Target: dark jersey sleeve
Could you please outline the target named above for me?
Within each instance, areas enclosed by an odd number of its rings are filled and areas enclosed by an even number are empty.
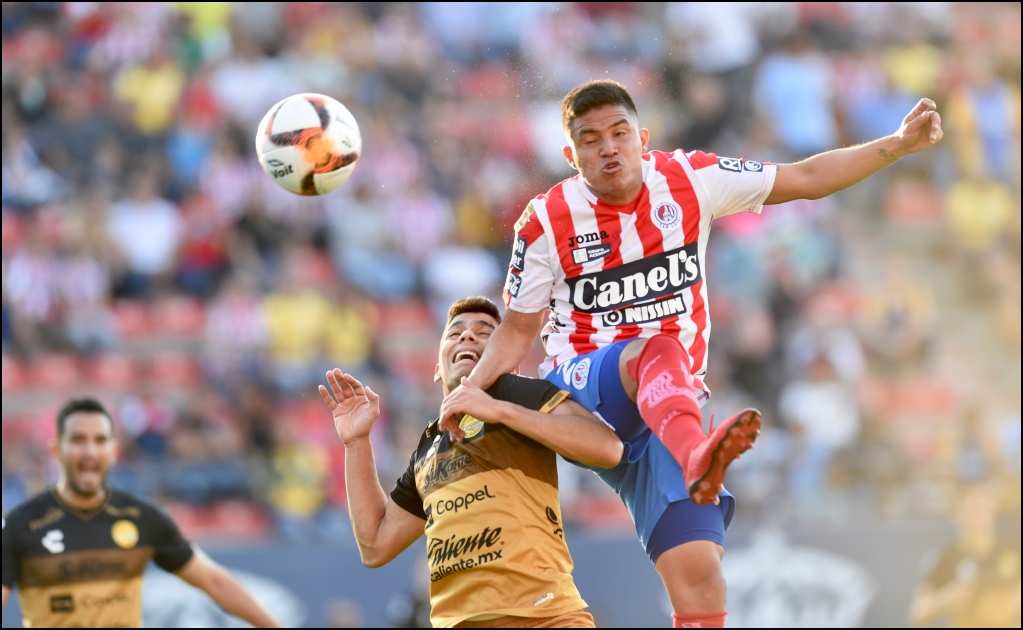
[[[149,506],[147,516],[148,525],[155,533],[153,542],[154,550],[154,562],[162,569],[171,573],[175,573],[184,567],[194,556],[194,551],[190,543],[184,538],[176,524],[167,512],[155,506]]]
[[[408,468],[396,482],[390,494],[391,498],[397,505],[416,517],[427,520],[427,516],[424,511],[422,498],[418,491],[415,479],[415,463],[418,450],[410,456],[410,462]]]
[[[8,522],[4,520],[2,534],[2,586],[10,590],[14,589],[20,577],[20,560],[16,540],[16,535],[14,530],[14,526],[9,526]]]
[[[560,389],[546,380],[522,377],[515,375],[502,375],[486,392],[494,398],[513,403],[532,410],[549,412],[570,397],[568,392]]]

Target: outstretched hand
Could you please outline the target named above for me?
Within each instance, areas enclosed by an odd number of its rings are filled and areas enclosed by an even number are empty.
[[[359,440],[368,438],[373,427],[380,414],[380,398],[369,387],[365,387],[352,375],[343,373],[339,368],[327,373],[327,380],[331,390],[321,384],[318,388],[319,393],[331,410],[337,434],[345,445],[349,445]]]
[[[942,139],[943,135],[940,116],[934,101],[924,97],[918,103],[914,109],[905,117],[899,129],[895,134],[905,154],[915,153],[931,147]]]

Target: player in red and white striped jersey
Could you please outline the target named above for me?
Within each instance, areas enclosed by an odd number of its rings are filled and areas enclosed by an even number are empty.
[[[675,627],[721,627],[724,622],[725,587],[720,565],[725,531],[734,511],[734,501],[722,486],[727,466],[752,446],[760,427],[760,414],[752,409],[742,411],[704,435],[700,407],[711,395],[704,384],[710,324],[706,283],[706,248],[712,219],[741,211],[759,213],[763,206],[798,199],[817,199],[848,187],[907,154],[922,150],[941,140],[940,119],[931,100],[923,98],[893,135],[860,146],[827,152],[795,164],[778,165],[701,153],[648,151],[649,132],[639,126],[636,108],[625,87],[607,80],[590,82],[573,89],[563,100],[563,122],[568,142],[563,155],[579,173],[531,201],[515,227],[515,241],[505,293],[507,314],[468,381],[487,388],[498,375],[514,370],[530,350],[550,311],[544,338],[548,356],[540,375],[570,391],[576,401],[611,424],[627,447],[620,466],[597,474],[622,496],[675,608]],[[454,414],[443,413],[441,426],[457,439],[460,434]]]

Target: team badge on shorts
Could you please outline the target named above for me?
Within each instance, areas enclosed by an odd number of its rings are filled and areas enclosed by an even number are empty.
[[[578,390],[584,390],[587,384],[591,363],[590,358],[584,358],[571,370],[571,385]]]
[[[763,164],[760,162],[752,160],[743,160],[743,166],[744,170],[752,172],[760,172],[763,168]]]
[[[681,224],[682,216],[681,208],[676,203],[669,201],[665,201],[653,206],[651,215],[654,222],[660,229],[667,230],[676,228]]]

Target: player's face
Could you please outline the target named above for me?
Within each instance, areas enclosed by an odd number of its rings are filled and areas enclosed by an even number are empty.
[[[109,470],[116,459],[117,445],[112,432],[112,423],[106,416],[100,413],[79,412],[67,417],[64,433],[57,445],[57,453],[69,490],[82,497],[91,497],[102,491],[105,485]]]
[[[572,167],[579,171],[588,187],[602,200],[611,204],[622,205],[632,202],[642,189],[642,156],[647,150],[649,131],[639,127],[637,118],[623,105],[611,104],[592,109],[575,120],[570,131],[570,145],[564,148],[564,155]]]
[[[491,335],[498,325],[497,321],[489,314],[468,312],[457,316],[447,325],[440,347],[439,360],[435,379],[443,383],[446,392],[450,392],[459,386],[462,376],[468,376],[479,361]]]

